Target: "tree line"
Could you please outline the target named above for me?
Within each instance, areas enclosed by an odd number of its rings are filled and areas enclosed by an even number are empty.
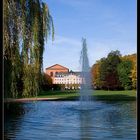
[[[121,89],[127,90],[132,89],[136,89],[137,85],[137,67],[136,69],[137,61],[137,55],[135,54],[122,56],[120,53],[121,52],[117,50],[115,51],[111,51],[107,56],[107,57],[102,58],[95,63],[91,68],[92,80],[93,87],[96,89],[115,90],[123,90]]]
[[[37,95],[40,89],[40,85],[42,77],[43,68],[42,67],[43,61],[44,41],[47,41],[48,36],[52,34],[52,39],[54,39],[54,27],[52,18],[50,14],[49,9],[46,3],[42,2],[39,0],[4,0],[3,11],[3,18],[4,22],[3,35],[4,46],[3,50],[4,68],[4,97],[16,97],[20,96],[24,97],[35,96]]]
[[[102,58],[95,63],[91,68],[91,70],[92,84],[94,89],[114,90],[123,90],[136,89],[137,83],[137,67],[136,69],[137,61],[137,55],[135,54],[127,55],[123,56],[119,53],[121,52],[117,50],[115,51],[111,51],[107,56],[107,57]],[[53,86],[54,89],[60,89],[60,86],[62,85],[53,85],[52,80],[50,76],[44,73],[43,78],[42,90],[51,90]]]

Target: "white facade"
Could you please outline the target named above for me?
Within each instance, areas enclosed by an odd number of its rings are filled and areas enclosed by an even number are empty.
[[[53,84],[66,84],[64,85],[71,84],[82,84],[82,77],[81,79],[80,75],[72,74],[74,73],[68,73],[70,74],[62,75],[64,74],[60,75],[62,74],[56,76],[53,81]]]

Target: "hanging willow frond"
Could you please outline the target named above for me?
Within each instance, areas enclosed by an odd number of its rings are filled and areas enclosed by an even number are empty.
[[[54,26],[53,21],[48,8],[47,4],[43,3],[42,4],[43,19],[43,32],[46,42],[49,34],[50,35],[52,32],[52,40],[54,40]]]
[[[41,74],[42,70],[44,45],[44,40],[46,40],[47,42],[48,36],[52,35],[52,40],[54,40],[54,27],[52,18],[49,12],[49,10],[47,4],[39,2],[41,1],[39,0],[5,0],[4,3],[4,38],[3,36],[4,42],[4,61],[6,66],[4,67],[7,67],[11,70],[6,72],[8,73],[7,77],[11,78],[9,79],[11,80],[4,80],[8,83],[4,85],[10,85],[10,95],[13,97],[17,97],[19,93],[20,92],[25,97],[33,96],[37,95],[37,94],[39,90],[39,86],[41,79]],[[17,86],[19,81],[22,83],[20,88]],[[6,79],[6,75],[5,74],[5,79]],[[19,89],[22,90],[22,91],[19,91]]]

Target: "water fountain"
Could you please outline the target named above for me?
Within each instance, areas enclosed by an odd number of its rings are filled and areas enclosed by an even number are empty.
[[[17,103],[13,104],[10,112],[15,114],[8,114],[4,130],[5,139],[24,140],[22,139],[36,140],[40,139],[59,140],[75,139],[102,140],[134,140],[136,139],[136,101],[132,102],[127,101],[125,102],[102,102],[94,100],[95,99],[91,100],[93,90],[91,90],[91,80],[89,62],[87,52],[86,44],[86,40],[84,38],[82,41],[82,48],[80,60],[81,68],[81,76],[83,79],[83,84],[81,85],[80,96],[80,101],[37,101],[36,104],[32,101],[26,102],[22,102],[17,105]],[[13,111],[13,107],[16,107],[16,111]],[[21,113],[24,112],[24,114]]]
[[[87,53],[87,48],[86,39],[82,38],[82,48],[80,58],[81,72],[82,82],[80,92],[80,103],[82,107],[82,108],[90,104],[91,102],[92,93],[93,91],[91,89],[91,75],[90,70],[89,61]]]

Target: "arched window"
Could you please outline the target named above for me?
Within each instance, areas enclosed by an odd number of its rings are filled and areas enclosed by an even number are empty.
[[[50,76],[53,76],[53,72],[50,72]]]

